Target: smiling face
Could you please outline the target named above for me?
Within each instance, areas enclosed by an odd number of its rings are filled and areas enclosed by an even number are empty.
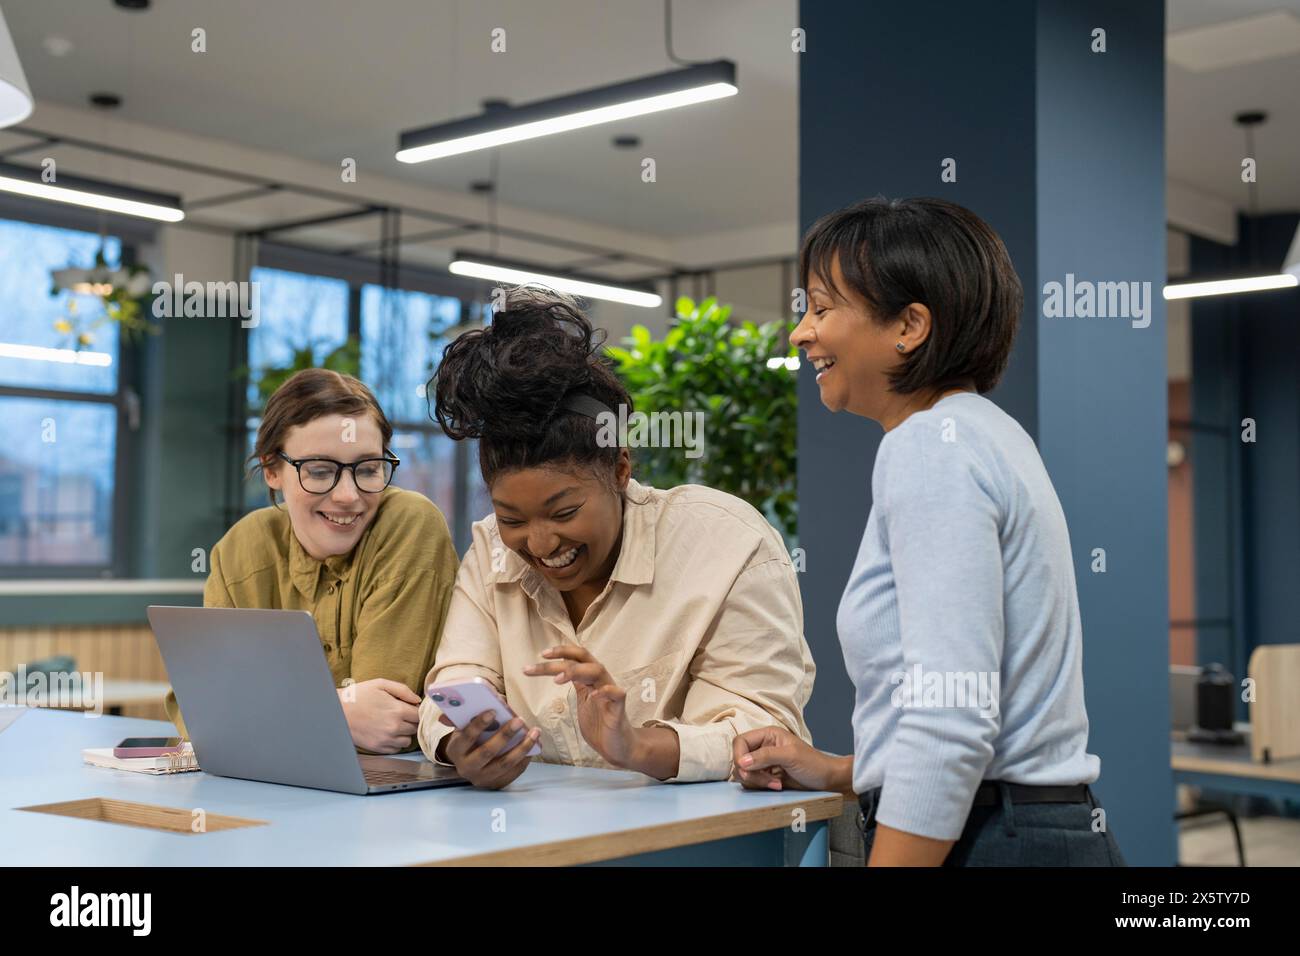
[[[559,591],[573,591],[584,587],[603,588],[617,560],[622,528],[622,493],[631,474],[627,450],[622,450],[615,474],[615,490],[582,467],[546,466],[512,470],[497,476],[490,490],[502,542],[541,574]]]
[[[890,389],[887,373],[899,364],[904,353],[895,348],[901,340],[909,351],[916,342],[906,315],[885,323],[875,322],[869,304],[850,288],[844,278],[837,255],[831,258],[830,282],[815,274],[808,277],[808,310],[790,337],[791,343],[805,352],[808,361],[818,368],[817,381],[823,404],[833,412],[844,410],[878,420],[896,396]]]
[[[375,515],[382,494],[358,491],[351,470],[344,470],[332,490],[323,494],[313,494],[304,490],[294,467],[278,457],[272,463],[263,463],[266,484],[283,496],[295,535],[307,553],[318,560],[350,552],[356,545]],[[347,463],[384,456],[381,428],[371,414],[353,416],[325,415],[288,430],[282,450],[290,459],[324,458]],[[311,465],[303,465],[304,474]]]

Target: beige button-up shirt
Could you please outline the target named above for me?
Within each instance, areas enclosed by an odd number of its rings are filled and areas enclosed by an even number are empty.
[[[458,573],[441,642],[427,682],[445,684],[481,677],[490,682],[527,725],[541,728],[542,761],[599,768],[609,766],[580,735],[573,686],[523,674],[524,666],[542,661],[541,651],[563,642],[585,646],[627,692],[626,706],[632,726],[669,726],[679,735],[680,759],[676,781],[721,780],[732,775],[732,741],[739,732],[779,723],[811,743],[802,711],[811,694],[816,666],[803,636],[801,599],[796,577],[781,537],[752,506],[729,494],[690,484],[662,492],[631,480],[624,495],[622,547],[609,581],[575,629],[559,592],[538,572],[500,541],[494,514],[473,524],[473,540]],[[420,706],[419,743],[430,760],[449,728],[438,721],[439,708],[426,697]]]

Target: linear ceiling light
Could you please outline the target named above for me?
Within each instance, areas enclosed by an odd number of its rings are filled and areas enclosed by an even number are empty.
[[[59,173],[55,182],[43,182],[40,169],[0,161],[0,191],[53,201],[167,222],[180,222],[185,216],[178,196],[132,188]]]
[[[1295,275],[1284,273],[1280,274],[1165,285],[1163,293],[1166,300],[1280,289],[1298,286],[1300,282]]]
[[[1300,229],[1287,253],[1280,273],[1233,277],[1168,285],[1164,289],[1164,298],[1171,299],[1254,292],[1295,287],[1300,284]],[[1248,110],[1235,114],[1234,121],[1244,132],[1246,156],[1257,156],[1254,141],[1254,130],[1267,122],[1268,114],[1260,110]],[[1259,251],[1256,240],[1258,233],[1258,221],[1252,229],[1249,253],[1250,263],[1243,268],[1262,269]],[[1252,180],[1248,186],[1250,214],[1253,219],[1256,215],[1257,184]]]
[[[734,62],[718,60],[564,96],[517,106],[490,110],[473,117],[401,133],[396,159],[408,163],[417,163],[722,98],[736,94]]]
[[[112,365],[112,355],[108,353],[94,352],[11,343],[0,342],[0,358],[10,358],[71,364],[78,364],[99,367],[107,367]]]
[[[639,307],[653,308],[661,305],[663,301],[661,296],[645,289],[624,285],[611,285],[604,280],[554,272],[542,268],[492,259],[473,253],[456,252],[448,268],[454,274],[474,278],[520,285],[530,283],[539,283],[554,290],[587,298],[618,302]]]

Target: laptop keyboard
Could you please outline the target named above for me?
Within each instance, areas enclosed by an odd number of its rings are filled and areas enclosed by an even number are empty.
[[[368,784],[388,784],[414,782],[430,779],[427,775],[398,771],[371,769],[362,771]]]

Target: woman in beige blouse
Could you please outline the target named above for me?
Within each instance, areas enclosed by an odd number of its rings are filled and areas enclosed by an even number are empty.
[[[519,716],[479,746],[476,740],[492,725],[490,713],[458,732],[427,697],[420,707],[418,742],[429,759],[452,765],[476,786],[502,788],[524,771],[534,742],[546,762],[636,770],[665,781],[727,780],[732,774],[732,742],[737,734],[775,722],[810,741],[801,711],[812,691],[815,667],[802,633],[802,607],[795,575],[781,537],[752,506],[729,494],[692,484],[661,492],[633,481],[628,450],[609,440],[602,415],[632,404],[626,391],[597,355],[600,341],[573,299],[544,289],[513,289],[488,328],[463,334],[446,350],[436,377],[435,416],[451,438],[479,438],[480,464],[495,512],[474,525],[473,541],[458,575],[436,660],[425,683],[449,684],[480,677],[491,683]],[[522,726],[529,732],[513,749],[507,743]]]

